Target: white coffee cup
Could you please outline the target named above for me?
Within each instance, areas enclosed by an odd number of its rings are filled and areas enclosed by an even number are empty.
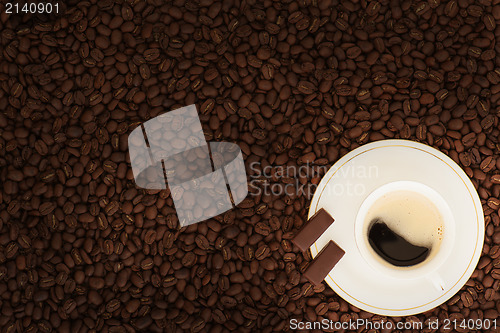
[[[398,279],[418,279],[424,277],[430,281],[436,289],[445,291],[447,287],[442,278],[439,271],[445,261],[450,257],[454,242],[455,236],[455,222],[451,210],[440,194],[430,187],[421,183],[410,181],[396,181],[381,186],[369,194],[360,207],[357,214],[355,222],[355,237],[356,245],[363,259],[374,269],[388,276]],[[367,214],[376,201],[381,198],[394,191],[408,191],[423,196],[433,203],[441,216],[443,225],[441,242],[437,252],[422,262],[413,266],[403,267],[397,267],[385,261],[375,253],[369,244],[368,237]]]

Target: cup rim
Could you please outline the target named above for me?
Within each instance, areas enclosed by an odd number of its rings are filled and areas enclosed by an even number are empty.
[[[438,192],[429,186],[422,183],[409,180],[403,180],[383,184],[368,194],[359,207],[354,224],[355,240],[356,246],[363,260],[373,268],[385,274],[394,278],[405,279],[411,279],[420,278],[435,272],[442,266],[450,255],[453,247],[455,235],[455,223],[453,215],[446,201]],[[429,262],[425,262],[406,268],[396,267],[392,268],[379,262],[373,255],[364,239],[364,228],[365,217],[368,210],[375,201],[383,195],[398,190],[413,191],[422,195],[433,202],[443,218],[444,229],[443,238],[439,251]]]

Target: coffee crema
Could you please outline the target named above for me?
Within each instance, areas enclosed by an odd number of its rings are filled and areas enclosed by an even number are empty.
[[[369,209],[365,218],[365,233],[369,247],[375,256],[387,265],[402,267],[414,266],[430,259],[438,252],[443,236],[443,218],[434,204],[427,197],[412,191],[399,190],[388,193],[377,199]]]

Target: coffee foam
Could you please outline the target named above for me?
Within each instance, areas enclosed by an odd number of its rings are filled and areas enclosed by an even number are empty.
[[[444,227],[443,218],[436,207],[431,200],[420,194],[412,191],[399,190],[388,193],[377,199],[369,209],[366,216],[364,229],[366,235],[371,224],[377,220],[383,221],[394,232],[398,234],[406,240],[411,243],[418,246],[423,246],[431,249],[431,255],[435,254],[443,237]]]

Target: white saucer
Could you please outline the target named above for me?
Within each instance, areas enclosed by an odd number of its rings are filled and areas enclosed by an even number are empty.
[[[441,304],[453,296],[467,281],[473,272],[481,255],[484,239],[484,217],[479,197],[472,183],[464,172],[452,159],[430,146],[407,140],[384,140],[361,146],[342,157],[329,170],[320,182],[312,200],[309,212],[309,218],[322,207],[336,220],[310,248],[314,258],[331,239],[347,252],[332,270],[325,280],[336,293],[350,303],[361,309],[381,315],[402,316],[424,312]],[[439,291],[425,278],[409,280],[400,280],[382,274],[369,266],[361,256],[356,246],[354,232],[354,223],[359,206],[372,191],[384,184],[402,180],[416,181],[431,187],[443,197],[452,211],[456,224],[456,237],[452,257],[437,271],[449,288]]]

